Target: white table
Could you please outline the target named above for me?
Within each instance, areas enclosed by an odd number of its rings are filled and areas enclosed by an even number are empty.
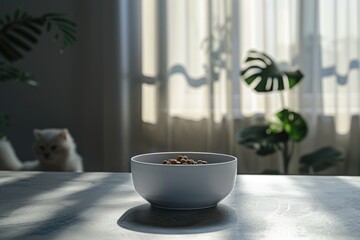
[[[215,208],[193,211],[172,211],[153,208],[134,191],[130,173],[51,173],[29,172],[0,172],[0,239],[102,239],[157,239],[163,240],[180,239],[214,239],[218,240],[233,239],[287,239],[360,239],[360,177],[331,177],[243,175],[238,175],[235,190]]]

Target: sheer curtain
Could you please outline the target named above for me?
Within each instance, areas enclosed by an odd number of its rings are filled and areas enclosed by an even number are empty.
[[[252,91],[240,79],[239,72],[247,51],[254,49],[267,52],[284,68],[297,66],[303,71],[305,76],[301,84],[285,94],[285,105],[305,116],[310,131],[306,139],[296,147],[295,155],[290,166],[290,173],[297,173],[299,156],[323,146],[330,145],[339,149],[347,156],[344,163],[325,172],[340,174],[359,174],[360,152],[358,145],[360,138],[360,82],[359,65],[360,3],[355,0],[328,0],[310,1],[288,0],[186,0],[182,1],[144,0],[141,4],[141,109],[141,140],[136,151],[140,152],[176,150],[187,151],[209,151],[233,154],[239,157],[239,173],[258,173],[265,169],[282,169],[279,155],[258,158],[253,152],[238,145],[234,135],[243,127],[262,122],[270,118],[281,109],[280,101],[278,93],[259,94]]]

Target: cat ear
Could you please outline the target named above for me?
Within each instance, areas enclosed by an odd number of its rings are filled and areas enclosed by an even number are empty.
[[[68,132],[69,134],[68,129],[64,128],[66,129],[62,129],[59,135],[59,137],[60,137],[64,140],[66,140],[68,136]]]
[[[37,129],[34,129],[34,130],[33,132],[35,137],[38,141],[41,137],[41,132],[40,134],[41,130]]]

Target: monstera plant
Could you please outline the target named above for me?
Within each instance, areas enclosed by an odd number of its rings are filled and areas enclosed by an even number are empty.
[[[50,13],[42,15],[43,16],[34,17],[25,11],[17,10],[12,14],[6,14],[0,18],[0,82],[13,81],[22,82],[35,87],[37,83],[29,72],[24,71],[17,68],[15,63],[19,60],[23,58],[26,53],[31,51],[33,46],[38,42],[40,36],[44,33],[53,34],[53,39],[62,41],[62,45],[60,49],[60,53],[63,53],[65,49],[76,41],[76,24],[72,21],[66,18],[65,14],[57,13]],[[5,136],[4,130],[9,124],[8,116],[4,113],[0,112],[0,139]]]
[[[262,125],[251,126],[243,129],[237,134],[237,139],[238,143],[248,148],[255,150],[257,155],[264,156],[280,151],[282,157],[284,169],[284,173],[288,174],[290,162],[293,156],[295,146],[305,138],[308,132],[308,128],[305,120],[300,113],[295,112],[285,107],[282,91],[293,88],[301,82],[303,75],[300,70],[292,71],[281,71],[273,60],[267,54],[252,50],[248,54],[241,72],[242,79],[257,92],[262,93],[275,92],[279,92],[283,109],[275,114],[276,121],[270,121],[266,124]],[[334,165],[343,160],[343,156],[341,152],[334,148],[330,147],[325,147],[301,157],[299,171],[301,173],[318,172]],[[280,173],[278,170],[268,169],[263,173]]]

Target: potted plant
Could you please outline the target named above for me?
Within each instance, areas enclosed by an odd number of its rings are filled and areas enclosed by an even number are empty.
[[[269,121],[265,124],[252,126],[242,129],[237,135],[237,139],[238,143],[248,148],[255,150],[257,155],[264,156],[280,151],[284,169],[284,174],[289,174],[289,166],[297,143],[301,142],[306,136],[308,132],[308,128],[305,120],[300,114],[285,107],[284,98],[281,92],[287,89],[291,89],[298,85],[304,76],[300,70],[290,71],[281,71],[271,57],[262,52],[251,50],[248,54],[243,68],[240,73],[245,83],[252,86],[254,90],[260,93],[265,93],[278,91],[281,99],[282,109],[275,114],[277,121]],[[344,159],[342,153],[335,148],[327,146],[316,151],[305,155],[300,158],[300,162],[299,173],[305,173],[318,172],[335,165]],[[270,170],[265,170],[264,173],[272,173],[279,174],[280,171],[272,169]]]

